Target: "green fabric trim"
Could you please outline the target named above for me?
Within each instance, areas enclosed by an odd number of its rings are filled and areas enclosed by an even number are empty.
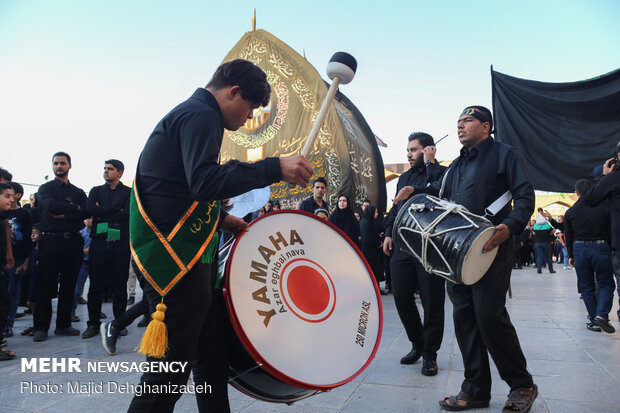
[[[219,219],[220,201],[198,203],[170,241],[165,240],[169,235],[164,236],[158,228],[151,222],[152,228],[147,221],[148,216],[144,210],[147,220],[139,210],[139,197],[135,183],[130,198],[129,232],[132,251],[137,258],[138,263],[146,272],[145,276],[149,282],[163,297],[172,289],[200,258],[195,259],[209,237],[214,233],[205,249],[213,257],[213,250],[217,251],[217,240],[215,228]]]

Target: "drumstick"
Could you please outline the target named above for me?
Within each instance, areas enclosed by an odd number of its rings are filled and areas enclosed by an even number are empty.
[[[450,135],[447,134],[441,138],[436,142],[435,141],[435,145],[433,146],[437,146],[436,145]]]
[[[312,148],[327,114],[329,108],[338,89],[339,84],[347,84],[353,79],[357,67],[357,63],[354,57],[347,53],[343,52],[337,52],[331,58],[327,66],[327,75],[333,81],[321,106],[316,119],[303,147],[301,153],[307,159]],[[289,184],[290,187],[294,187],[294,184]]]

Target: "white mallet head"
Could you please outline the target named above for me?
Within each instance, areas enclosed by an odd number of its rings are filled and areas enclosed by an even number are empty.
[[[333,80],[336,77],[340,78],[340,84],[348,84],[354,77],[357,65],[356,58],[345,52],[336,52],[331,58],[327,66],[327,74],[329,78]]]

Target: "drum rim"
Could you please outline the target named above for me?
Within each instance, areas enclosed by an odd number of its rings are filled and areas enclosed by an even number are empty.
[[[252,344],[245,333],[234,309],[232,301],[232,297],[229,292],[230,284],[229,270],[235,251],[240,239],[244,236],[245,232],[241,232],[237,235],[229,253],[229,258],[226,263],[224,286],[223,293],[228,314],[234,330],[245,349],[256,363],[263,369],[277,379],[287,384],[309,390],[329,390],[345,384],[353,380],[363,372],[369,365],[375,357],[380,345],[383,326],[383,309],[381,297],[378,285],[372,275],[372,271],[362,252],[343,231],[327,220],[322,219],[311,213],[305,211],[288,209],[274,211],[260,216],[249,224],[250,227],[260,220],[279,214],[288,214],[292,213],[306,216],[328,225],[346,240],[358,255],[365,267],[373,286],[378,303],[379,311],[379,323],[376,343],[368,359],[358,371],[348,378],[337,383],[320,386],[300,381],[288,376],[267,362],[256,349]]]

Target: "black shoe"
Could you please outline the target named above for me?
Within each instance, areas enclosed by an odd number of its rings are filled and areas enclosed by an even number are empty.
[[[82,338],[85,339],[91,338],[98,334],[99,332],[98,328],[97,328],[94,326],[91,325],[87,327],[87,328],[82,334]]]
[[[87,300],[83,299],[85,298],[80,297],[78,300],[78,303],[82,305],[87,304]]]
[[[98,318],[103,319],[107,318],[107,316],[104,312],[100,312],[100,317]]]
[[[137,325],[139,327],[147,327],[151,320],[150,321],[150,317],[147,317],[145,314],[142,319]]]
[[[54,332],[55,335],[75,336],[79,335],[79,330],[69,326],[70,327],[60,328],[56,328]]]
[[[423,360],[423,365],[421,371],[422,374],[426,376],[432,376],[437,375],[438,371],[438,366],[435,360]]]
[[[106,351],[111,355],[116,354],[116,345],[119,335],[118,330],[114,327],[113,327],[111,322],[101,324],[100,329],[102,339],[102,343]]]
[[[557,272],[554,270],[550,270],[550,274],[553,274]]]
[[[135,298],[136,297],[133,296],[129,297],[127,301],[127,305],[131,305],[135,304]]]
[[[6,347],[8,343],[6,340],[2,339],[0,339],[0,347]]]
[[[6,327],[3,333],[3,337],[6,338],[13,337],[14,334],[12,328]]]
[[[21,318],[25,316],[25,312],[19,312],[15,314],[15,319],[17,319]]]
[[[74,322],[79,322],[80,320],[80,318],[76,315],[75,314],[71,316],[71,321]]]
[[[542,273],[542,270],[538,270],[537,273],[540,274]]]
[[[607,333],[611,334],[615,332],[615,328],[609,323],[609,321],[601,316],[596,316],[593,322],[596,326],[598,326],[604,331]]]
[[[586,323],[586,326],[588,330],[596,332],[600,332],[602,331],[600,327],[591,323]]]
[[[403,364],[412,364],[419,360],[420,359],[422,355],[420,351],[419,351],[414,348],[412,348],[412,350],[404,356],[401,358],[400,363]]]
[[[47,331],[39,330],[34,331],[33,340],[35,342],[41,342],[47,340],[48,336],[48,335]]]

